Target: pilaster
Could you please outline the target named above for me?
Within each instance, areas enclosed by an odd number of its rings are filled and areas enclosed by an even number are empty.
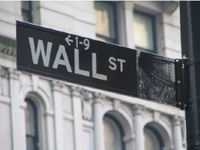
[[[91,121],[94,116],[93,117],[92,110],[93,95],[93,93],[88,91],[83,90],[81,93],[81,97],[83,106],[83,119],[90,121]]]
[[[139,105],[135,104],[137,105],[133,105],[132,109],[133,113],[134,120],[135,134],[135,150],[144,150],[144,143],[143,128],[142,115],[143,109],[144,111],[144,107],[143,105]]]
[[[54,122],[55,118],[54,120],[54,113],[52,112],[48,112],[45,114],[46,122],[46,134],[47,132],[46,137],[47,145],[46,149],[50,150],[54,150],[56,149],[55,136],[56,136]]]
[[[182,144],[182,140],[181,125],[181,117],[177,116],[174,116],[172,120],[173,135],[174,143],[174,149],[177,150],[181,150],[183,149]]]
[[[23,149],[22,146],[21,133],[22,133],[20,129],[21,129],[20,107],[20,103],[18,99],[18,94],[20,89],[19,76],[19,72],[18,72],[13,69],[10,69],[8,70],[9,74],[9,82],[10,90],[11,108],[11,120],[12,142],[12,149],[14,150],[18,150]]]
[[[27,106],[26,102],[24,100],[23,104],[21,101],[20,112],[21,118],[20,116],[21,120],[21,130],[22,128],[21,133],[21,138],[22,146],[22,150],[26,150],[26,135],[25,137],[26,133],[26,119],[25,115],[26,117],[25,110]]]
[[[0,67],[0,95],[2,96],[6,96],[6,98],[9,94],[9,93],[8,90],[9,92],[8,79],[8,69],[1,66]]]
[[[62,102],[62,90],[63,84],[57,81],[52,81],[53,95],[54,102],[55,116],[55,137],[56,149],[59,150],[63,150],[64,145],[63,140],[64,139],[63,136],[63,113],[62,109],[63,111]]]
[[[124,141],[126,145],[126,149],[128,150],[132,150],[134,147],[135,138],[135,134],[133,133],[131,133],[131,134],[124,137],[123,140]]]
[[[83,138],[82,140],[83,134],[83,128],[82,111],[82,106],[81,95],[81,91],[82,89],[76,86],[71,86],[72,99],[73,107],[74,124],[74,133],[75,145],[74,143],[75,147],[75,150],[82,150],[83,146]]]
[[[94,138],[95,150],[104,150],[104,137],[103,132],[104,134],[103,129],[103,122],[102,105],[102,100],[104,97],[103,95],[99,93],[95,93],[94,96],[94,105],[93,103],[94,111]]]

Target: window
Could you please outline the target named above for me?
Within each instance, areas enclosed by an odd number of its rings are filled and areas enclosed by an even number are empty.
[[[22,8],[22,12],[23,20],[29,22],[33,22],[32,15],[32,2],[30,1],[22,1],[21,4]]]
[[[133,20],[134,33],[134,37],[136,48],[136,49],[149,51],[152,52],[156,52],[156,46],[155,42],[156,37],[155,32],[155,17],[151,15],[139,12],[140,11],[134,11]]]
[[[28,98],[27,97],[26,102],[27,106],[25,110],[26,126],[26,143],[27,147],[26,150],[38,150],[38,129],[37,114],[37,110],[36,106],[32,100]]]
[[[123,131],[121,126],[117,119],[112,116],[107,114],[104,118],[103,120],[104,126],[104,142],[105,150],[122,150],[126,149],[124,147],[124,143],[122,137],[123,139]]]
[[[96,24],[96,33],[97,39],[103,41],[113,43],[118,43],[118,41],[116,31],[116,21],[115,17],[116,11],[116,4],[113,2],[101,2],[97,1],[95,2],[95,6]]]
[[[145,139],[144,142],[145,146],[145,150],[162,150],[164,146],[164,143],[162,138],[158,131],[153,127],[150,125],[146,125],[144,129],[144,135]]]

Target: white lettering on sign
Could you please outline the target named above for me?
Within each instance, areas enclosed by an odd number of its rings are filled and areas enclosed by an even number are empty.
[[[97,72],[97,68],[96,57],[96,53],[92,53],[92,72],[93,78],[99,79],[102,80],[106,80],[107,82],[107,76],[102,74],[98,74]]]
[[[125,68],[123,66],[125,65],[123,64],[127,62],[123,59],[119,59],[119,57],[117,60],[120,64],[120,72],[123,72],[123,68]]]
[[[79,41],[79,38],[77,37],[75,37],[75,46],[77,48],[79,48],[79,45],[83,45],[86,47],[83,49],[88,50],[90,47],[90,43],[89,39],[84,39],[83,41]],[[68,46],[71,46],[71,42],[72,44],[74,42],[72,38],[71,40],[71,35],[68,35],[65,39],[66,43],[67,41]]]
[[[90,47],[90,41],[88,39],[84,39],[83,43],[85,46],[85,50],[88,50]]]
[[[71,35],[68,35],[65,39],[65,40],[70,47],[71,43],[70,42],[74,43],[73,42],[73,41],[74,40],[70,39]]]
[[[55,69],[57,69],[58,65],[62,65],[67,67],[66,68],[68,72],[72,72],[72,71],[69,61],[68,56],[66,52],[65,47],[63,45],[59,45],[58,51],[56,55],[56,58],[55,59],[52,67]],[[63,56],[63,59],[61,59],[61,56]]]
[[[44,44],[42,40],[38,40],[37,47],[36,49],[35,46],[34,41],[32,37],[29,37],[29,42],[31,50],[32,58],[34,64],[38,64],[38,62],[40,54],[42,55],[42,57],[43,63],[45,67],[48,67],[49,65],[50,56],[52,47],[52,43],[50,42],[47,43],[47,49],[45,54]]]
[[[110,62],[109,68],[112,70],[117,70],[117,66],[118,66],[116,62],[116,61],[119,62],[120,73],[121,72],[125,71],[124,70],[124,63],[126,63],[126,60],[118,58],[110,57],[109,60],[109,64]]]
[[[75,48],[74,51],[75,59],[74,57],[75,69],[75,73],[81,75],[89,77],[90,73],[89,75],[89,71],[81,70],[79,67],[79,50]]]
[[[46,51],[44,45],[45,45],[43,41],[39,39],[38,41],[37,39],[37,43],[35,46],[34,39],[35,38],[29,37],[29,41],[31,52],[33,64],[38,65],[40,55],[41,55],[43,63],[43,64],[45,67],[49,67],[49,62],[51,57],[51,53],[53,44],[52,42],[47,42],[47,46]],[[80,69],[80,63],[81,65],[79,54],[79,49],[75,48],[74,49],[74,73],[76,74],[84,76],[89,77],[92,75],[92,78],[107,81],[107,76],[103,74],[98,73],[97,70],[97,55],[96,53],[92,53],[91,57],[92,61],[91,68],[92,66],[92,74],[90,74],[90,71],[86,70]],[[59,65],[65,66],[67,71],[67,72],[72,73],[73,73],[73,72],[66,49],[64,45],[58,45],[58,49],[56,54],[55,59],[53,62],[52,68],[55,69],[57,69]],[[84,39],[83,43],[85,46],[85,50],[88,50],[90,46],[90,43],[88,39]],[[71,41],[70,36],[68,36],[67,39],[64,40],[70,40],[66,43],[70,46],[71,43],[70,42],[73,42],[73,40]],[[120,62],[120,68],[121,66],[123,71],[123,65],[124,61],[120,59],[119,61],[118,59],[116,60]]]

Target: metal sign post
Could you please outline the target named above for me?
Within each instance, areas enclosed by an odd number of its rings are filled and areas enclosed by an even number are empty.
[[[196,1],[181,1],[180,4],[181,27],[181,34],[182,52],[183,58],[187,58],[188,59],[187,66],[188,64],[189,74],[189,96],[188,101],[187,101],[185,110],[186,116],[186,126],[187,146],[187,150],[200,150],[200,2]]]

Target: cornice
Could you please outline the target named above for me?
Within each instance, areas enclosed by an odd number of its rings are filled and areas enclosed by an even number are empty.
[[[11,56],[16,57],[16,51],[15,40],[0,36],[0,53]]]

